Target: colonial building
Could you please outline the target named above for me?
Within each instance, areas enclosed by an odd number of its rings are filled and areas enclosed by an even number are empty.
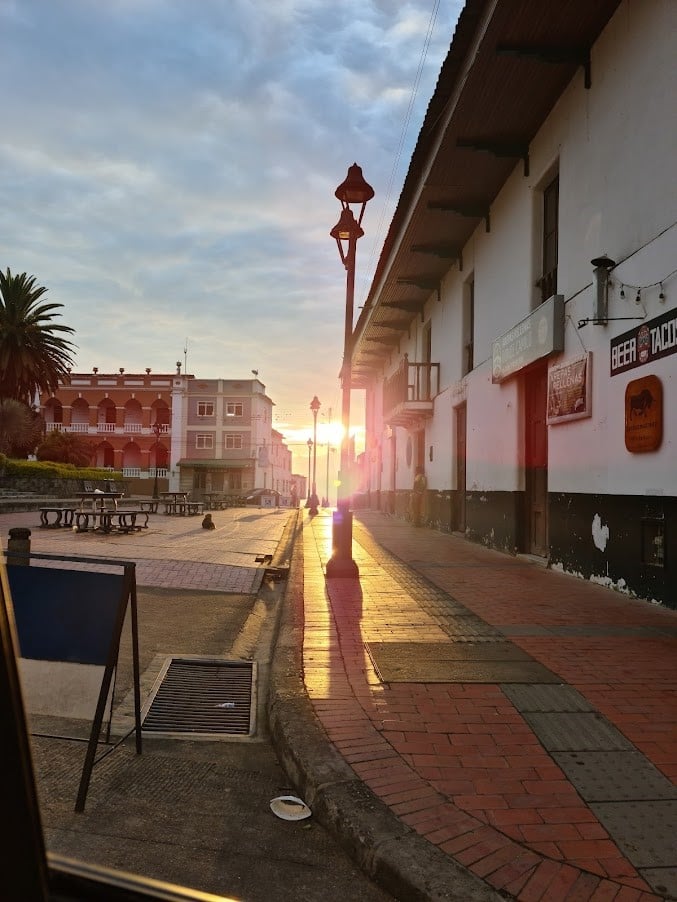
[[[117,373],[99,373],[96,367],[92,373],[72,373],[68,382],[60,385],[57,392],[40,396],[40,405],[47,431],[62,430],[79,434],[90,442],[93,448],[93,465],[121,471],[126,478],[132,479],[158,475],[161,479],[167,479],[171,433],[171,396],[173,375],[169,374],[153,374],[149,368],[142,373],[126,373],[122,367]]]
[[[366,389],[366,446],[362,474],[371,505],[405,516],[416,467],[424,466],[428,484],[425,515],[430,524],[511,553],[530,553],[557,568],[677,607],[677,350],[677,119],[674,114],[677,48],[677,4],[663,0],[547,0],[467,0],[429,107],[367,300],[357,324],[351,355],[353,386]]]
[[[94,465],[121,472],[132,493],[147,493],[157,476],[159,489],[185,490],[198,499],[207,491],[244,495],[258,487],[278,491],[285,504],[291,492],[291,453],[284,443],[282,434],[272,428],[272,400],[265,394],[265,386],[256,379],[240,380],[202,380],[193,375],[182,374],[179,366],[175,374],[128,373],[122,368],[116,373],[74,373],[55,393],[45,394],[39,399],[47,433],[56,429],[80,434],[92,444]]]

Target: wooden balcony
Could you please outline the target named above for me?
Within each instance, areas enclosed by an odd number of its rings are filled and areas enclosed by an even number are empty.
[[[411,363],[406,354],[397,372],[384,384],[384,421],[392,426],[403,426],[407,428],[414,428],[425,419],[432,417],[435,397],[439,392],[439,363]]]

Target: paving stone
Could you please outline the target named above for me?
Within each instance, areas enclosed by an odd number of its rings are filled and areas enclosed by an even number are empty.
[[[654,891],[667,899],[677,899],[677,867],[668,867],[666,868],[648,868],[640,869],[640,874],[651,887]]]
[[[639,801],[592,803],[590,807],[635,868],[677,868],[677,799],[665,801]]]
[[[501,633],[507,637],[512,636],[550,636],[555,634],[553,628],[535,625],[516,625],[503,625],[497,626]]]
[[[557,713],[524,713],[525,718],[547,751],[617,750],[635,748],[617,729],[596,712],[583,713],[559,712]]]
[[[372,642],[366,643],[368,650],[376,659],[389,663],[395,661],[401,664],[409,664],[430,661],[458,661],[469,662],[504,661],[532,661],[531,657],[517,646],[504,640],[491,643],[478,642],[469,636],[464,636],[449,642],[434,643],[416,642]]]
[[[469,646],[460,644],[456,650],[456,660],[444,659],[426,654],[427,643],[367,643],[366,646],[381,681],[385,683],[422,683],[457,682],[498,684],[502,683],[559,682],[559,678],[542,665],[527,657],[521,659],[509,658],[493,661],[492,654],[498,647],[493,644]],[[463,656],[462,651],[472,647],[472,655]],[[513,651],[504,653],[516,656],[517,649],[512,645]],[[439,644],[431,643],[432,648],[440,648]]]
[[[652,764],[638,751],[589,751],[585,752],[553,752],[553,757],[582,796],[585,801],[661,800],[677,799],[677,788]]]
[[[504,693],[521,713],[530,712],[590,712],[595,710],[583,696],[576,690],[569,686],[563,685],[510,685],[502,687]]]

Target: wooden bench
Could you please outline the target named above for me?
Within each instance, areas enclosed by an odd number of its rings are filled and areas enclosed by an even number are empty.
[[[39,508],[41,524],[40,528],[49,528],[72,527],[74,516],[77,510],[75,507],[55,506],[45,506]]]

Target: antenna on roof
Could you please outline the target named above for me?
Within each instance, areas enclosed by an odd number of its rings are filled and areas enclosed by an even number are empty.
[[[186,337],[184,345],[184,373],[187,373],[187,362],[188,342],[188,338]]]

